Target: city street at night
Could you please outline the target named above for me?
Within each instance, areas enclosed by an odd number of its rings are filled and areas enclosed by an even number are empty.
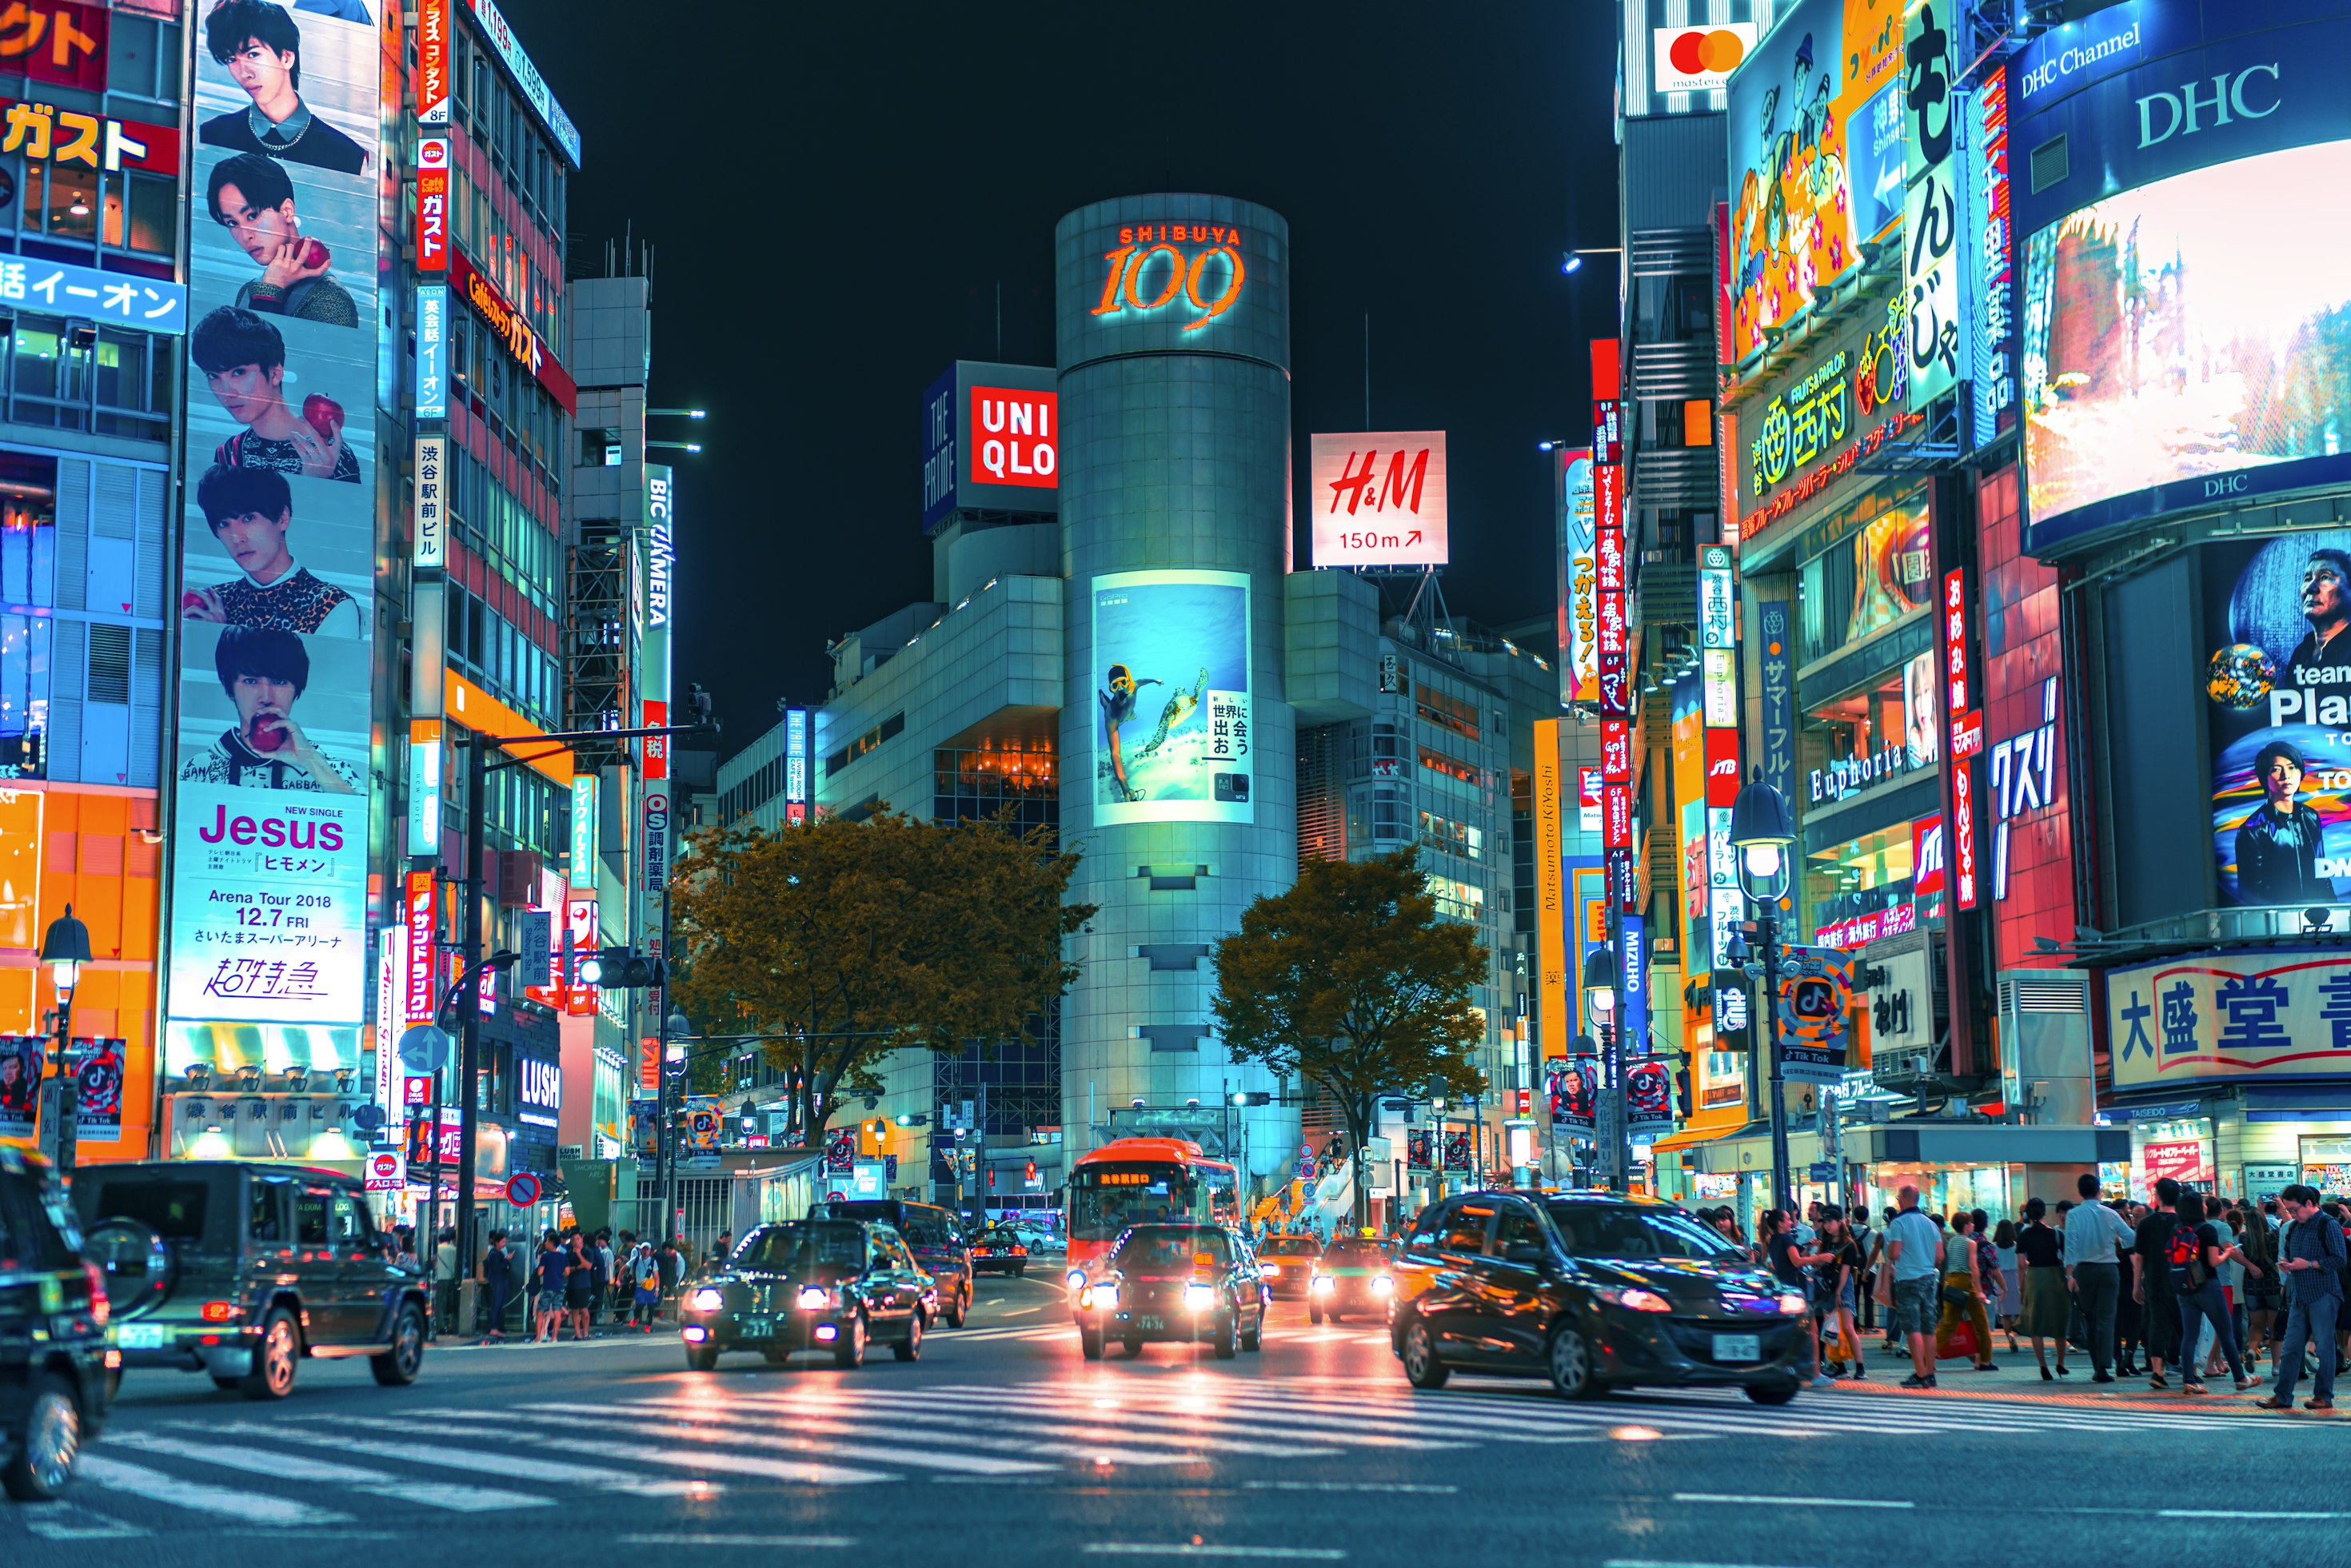
[[[1996,1560],[2076,1532],[2107,1549],[2173,1559],[2186,1542],[2260,1537],[2292,1560],[2336,1562],[2351,1505],[2329,1481],[2341,1437],[2322,1417],[2264,1418],[2230,1397],[2188,1411],[2145,1392],[2043,1394],[2027,1358],[1961,1392],[1911,1396],[1877,1380],[1762,1409],[1734,1394],[1635,1394],[1570,1406],[1540,1384],[1458,1376],[1440,1393],[1411,1390],[1376,1323],[1308,1326],[1302,1308],[1285,1307],[1259,1354],[1228,1362],[1178,1345],[1086,1364],[1053,1281],[988,1286],[967,1328],[932,1335],[914,1365],[879,1356],[853,1373],[809,1356],[779,1368],[746,1354],[706,1375],[684,1372],[674,1332],[541,1347],[434,1350],[412,1388],[379,1390],[356,1368],[309,1367],[283,1405],[253,1406],[193,1379],[133,1375],[71,1504],[0,1515],[0,1552],[16,1560],[227,1568],[265,1549],[483,1551],[486,1525],[536,1540],[579,1524],[610,1548],[666,1548],[720,1564],[838,1551],[866,1561],[1016,1563],[1092,1555],[1402,1564],[1519,1552],[1574,1563],[1689,1563],[1876,1568],[1889,1561],[1951,1562],[1931,1542],[1956,1530]],[[2179,1472],[2153,1499],[2122,1479]],[[2085,1469],[2113,1484],[2058,1485]]]

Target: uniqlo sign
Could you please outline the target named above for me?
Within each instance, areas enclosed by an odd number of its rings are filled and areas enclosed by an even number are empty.
[[[1604,783],[1603,796],[1603,818],[1604,849],[1629,849],[1632,844],[1631,806],[1632,796],[1629,783]]]
[[[1057,488],[1058,455],[1057,392],[975,385],[970,390],[970,422],[965,440],[974,482],[1040,488]]]
[[[408,873],[404,884],[403,912],[407,940],[404,987],[404,1012],[410,1025],[433,1021],[435,1012],[435,961],[434,873],[429,870]]]
[[[448,206],[450,141],[445,138],[427,137],[418,142],[414,242],[419,272],[445,272],[448,268],[447,210]]]
[[[1608,782],[1630,784],[1631,777],[1631,745],[1629,719],[1625,717],[1603,717],[1600,727],[1601,754],[1601,777]]]

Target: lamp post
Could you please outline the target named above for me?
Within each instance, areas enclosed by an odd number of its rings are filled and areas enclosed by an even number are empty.
[[[93,959],[87,925],[74,915],[69,903],[61,916],[47,927],[38,960],[49,965],[57,1003],[57,1089],[51,1103],[57,1113],[57,1167],[60,1179],[69,1179],[77,1150],[78,1106],[77,1067],[71,1053],[70,1019],[73,998],[81,967]]]
[[[1611,1186],[1622,1192],[1627,1187],[1626,1134],[1618,1035],[1615,1020],[1619,977],[1615,945],[1612,942],[1587,952],[1581,978],[1589,1013],[1597,1035],[1604,1094],[1594,1096],[1602,1126],[1594,1130],[1604,1142],[1604,1166]]]
[[[1778,1012],[1779,904],[1790,883],[1789,849],[1794,839],[1785,801],[1776,789],[1762,780],[1760,764],[1733,802],[1729,840],[1737,858],[1740,888],[1759,914],[1755,924],[1761,961],[1769,1071],[1769,1112],[1771,1139],[1774,1206],[1785,1209],[1792,1207]]]

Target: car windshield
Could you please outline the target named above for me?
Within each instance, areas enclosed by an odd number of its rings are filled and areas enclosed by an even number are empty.
[[[860,1227],[852,1223],[810,1221],[766,1228],[747,1239],[732,1260],[735,1268],[782,1273],[799,1279],[816,1281],[854,1274],[863,1267],[864,1238]]]
[[[1376,1242],[1359,1239],[1342,1239],[1333,1241],[1322,1254],[1322,1262],[1343,1266],[1359,1266],[1385,1262],[1385,1252]]]
[[[1688,1213],[1677,1210],[1553,1202],[1546,1207],[1571,1255],[1623,1259],[1672,1259],[1722,1262],[1745,1260],[1742,1253]]]
[[[1153,1228],[1130,1231],[1113,1254],[1113,1263],[1122,1270],[1146,1272],[1189,1272],[1196,1269],[1222,1269],[1229,1260],[1228,1243],[1223,1234],[1215,1230]]]
[[[1260,1249],[1261,1255],[1278,1257],[1319,1256],[1322,1249],[1311,1238],[1296,1237],[1284,1237],[1269,1239]]]

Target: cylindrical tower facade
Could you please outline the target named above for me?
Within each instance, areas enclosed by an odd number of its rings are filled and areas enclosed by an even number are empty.
[[[1288,234],[1281,216],[1249,202],[1196,193],[1125,197],[1079,208],[1057,225],[1056,265],[1061,516],[1067,580],[1061,831],[1084,855],[1072,895],[1101,907],[1077,947],[1081,974],[1063,1007],[1064,1138],[1073,1157],[1135,1101],[1180,1114],[1189,1100],[1211,1113],[1232,1091],[1272,1087],[1264,1073],[1233,1067],[1213,1033],[1211,947],[1257,896],[1290,887],[1297,868],[1293,719],[1283,688],[1283,587],[1290,565]],[[1248,1164],[1261,1174],[1287,1163],[1296,1145],[1297,1113],[1272,1106],[1249,1113]]]

